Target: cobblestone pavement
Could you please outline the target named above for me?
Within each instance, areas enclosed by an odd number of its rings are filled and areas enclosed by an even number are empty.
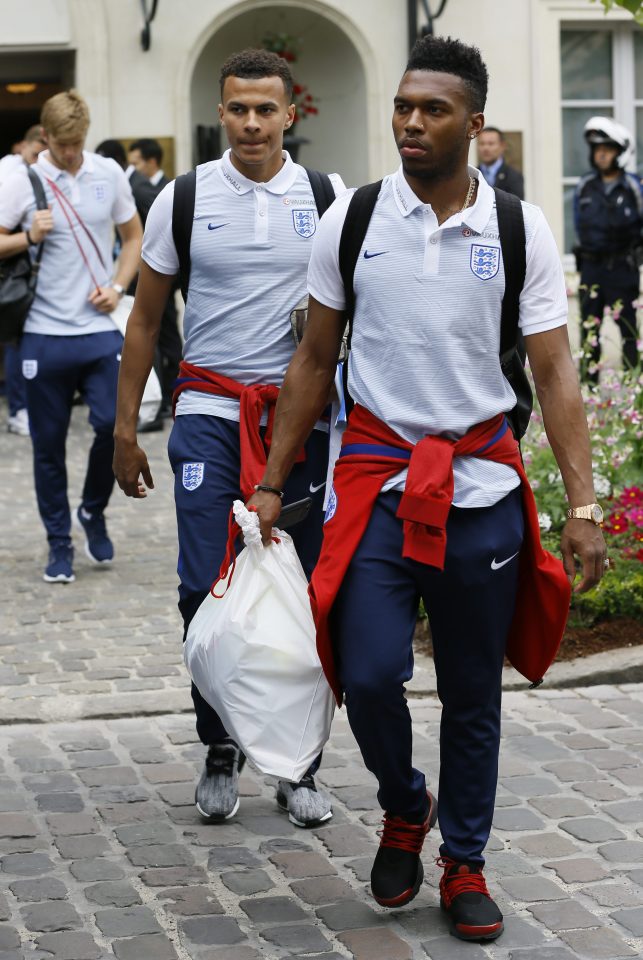
[[[224,826],[202,824],[193,807],[194,782],[204,757],[188,709],[187,683],[180,660],[178,618],[174,609],[174,532],[168,471],[158,433],[148,445],[159,488],[145,505],[116,496],[108,514],[118,553],[112,570],[93,570],[79,552],[76,584],[48,586],[40,580],[45,552],[31,488],[28,441],[0,435],[1,517],[0,732],[0,960],[247,960],[295,958],[374,960],[609,960],[643,956],[643,684],[507,692],[497,807],[487,860],[490,888],[506,915],[506,933],[492,945],[463,944],[450,936],[438,902],[436,857],[440,833],[430,834],[424,852],[426,881],[416,901],[401,910],[385,911],[372,901],[367,884],[379,820],[373,779],[364,769],[343,712],[338,712],[318,780],[332,793],[335,815],[330,824],[312,831],[297,830],[275,806],[273,781],[245,767],[240,814]],[[439,703],[432,697],[412,698],[417,762],[437,784]],[[70,442],[71,490],[79,488],[86,433],[82,410],[76,410]],[[145,537],[145,553],[135,536]]]

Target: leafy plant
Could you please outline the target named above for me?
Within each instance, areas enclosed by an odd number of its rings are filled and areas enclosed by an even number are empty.
[[[289,63],[297,63],[302,40],[285,33],[276,33],[272,32],[265,35],[261,44],[264,49],[277,54],[282,57]],[[312,95],[307,87],[295,81],[293,85],[293,102],[296,107],[295,120],[290,130],[293,131],[298,121],[319,113],[317,98]]]
[[[606,14],[617,5],[623,8],[631,13],[637,23],[643,25],[643,3],[639,0],[600,0],[605,9]],[[592,2],[599,2],[599,0],[592,0]]]

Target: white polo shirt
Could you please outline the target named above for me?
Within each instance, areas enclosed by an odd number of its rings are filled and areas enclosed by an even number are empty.
[[[0,185],[23,166],[26,166],[25,162],[20,154],[8,154],[0,159]]]
[[[294,163],[286,151],[283,166],[272,180],[262,184],[245,178],[231,163],[229,149],[221,159],[198,166],[194,218],[191,240],[191,268],[188,297],[184,317],[184,360],[249,385],[260,383],[280,386],[294,350],[289,314],[306,293],[306,274],[314,235],[319,221],[312,191],[305,169]],[[177,275],[180,266],[172,234],[172,210],[174,190],[173,181],[164,188],[151,206],[145,229],[142,258],[153,270],[166,275]],[[239,401],[186,390],[179,398],[176,414],[203,413],[239,420]],[[335,194],[346,189],[338,174],[331,174]]]
[[[84,151],[82,166],[75,175],[59,169],[47,159],[48,151],[42,151],[32,168],[41,178],[53,215],[54,227],[45,239],[35,297],[25,324],[25,333],[57,335],[77,335],[115,330],[114,325],[109,316],[96,310],[87,300],[95,286],[74,237],[75,232],[100,286],[111,284],[113,264],[112,258],[113,224],[127,223],[135,214],[136,208],[129,185],[122,170],[115,161]],[[29,229],[37,206],[26,166],[9,177],[0,187],[0,226],[12,231],[16,227]],[[73,233],[60,203],[47,180],[52,180],[71,202],[91,232],[103,258],[104,267],[91,242],[67,207],[74,226]]]
[[[411,189],[401,169],[385,178],[355,269],[356,304],[348,378],[352,397],[409,442],[416,443],[427,434],[451,433],[460,437],[472,426],[513,408],[516,397],[500,369],[499,354],[501,305],[505,286],[494,193],[474,167],[468,172],[479,180],[475,205],[439,224],[431,206],[422,202]],[[567,324],[567,298],[563,272],[554,239],[540,209],[523,202],[526,237],[526,279],[520,299],[520,327],[526,336]],[[339,242],[350,198],[350,192],[335,202],[322,221],[314,243],[308,278],[309,293],[324,305],[339,310],[345,309],[345,295],[339,267]],[[454,506],[481,507],[496,503],[520,482],[515,471],[508,466],[470,457],[454,459]],[[405,471],[383,489],[404,489]]]

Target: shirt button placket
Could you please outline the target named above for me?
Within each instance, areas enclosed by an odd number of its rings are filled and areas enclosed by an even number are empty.
[[[268,197],[264,187],[260,185],[255,186],[256,209],[255,232],[255,239],[260,242],[264,242],[268,240],[268,229],[269,225],[268,210]]]

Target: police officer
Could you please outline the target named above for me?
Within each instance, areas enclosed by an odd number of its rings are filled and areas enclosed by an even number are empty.
[[[584,176],[577,187],[574,199],[574,218],[579,245],[575,250],[580,277],[580,301],[584,357],[582,365],[583,379],[593,383],[598,383],[598,363],[600,359],[599,331],[605,307],[610,307],[622,335],[624,367],[631,369],[638,365],[636,310],[635,303],[639,293],[639,258],[643,248],[643,193],[640,179],[625,169],[632,155],[632,138],[627,128],[608,117],[592,117],[585,126],[584,135],[590,147],[590,162],[595,171]]]

